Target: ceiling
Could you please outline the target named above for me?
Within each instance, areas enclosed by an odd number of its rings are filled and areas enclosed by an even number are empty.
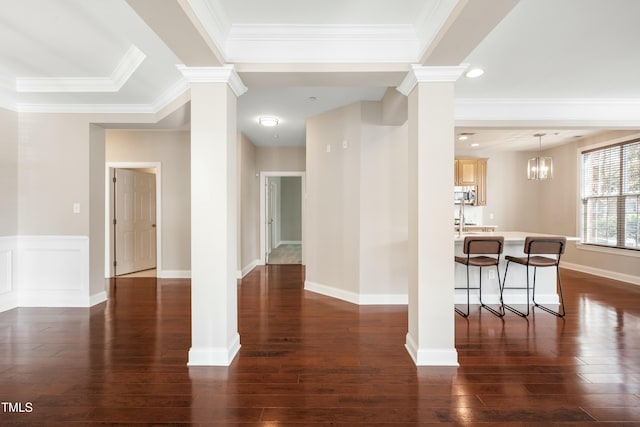
[[[188,84],[176,65],[213,66],[232,64],[249,90],[238,99],[238,127],[257,145],[304,145],[305,118],[360,100],[380,100],[387,88],[398,86],[413,63],[429,66],[468,64],[484,68],[484,75],[473,80],[462,76],[456,83],[456,132],[474,133],[469,140],[456,142],[461,148],[477,142],[480,149],[531,150],[539,145],[534,133],[545,132],[544,146],[559,144],[605,129],[640,129],[640,27],[636,22],[640,12],[640,1],[630,0],[493,0],[489,3],[460,0],[403,0],[400,8],[397,0],[270,0],[166,0],[159,4],[156,0],[22,0],[18,2],[0,2],[0,38],[11,43],[0,43],[0,106],[17,111],[121,113],[147,115],[137,124],[104,124],[108,127],[188,128],[189,117],[188,104],[166,116],[163,109],[188,89]],[[281,122],[273,129],[258,126],[258,116],[275,114]]]

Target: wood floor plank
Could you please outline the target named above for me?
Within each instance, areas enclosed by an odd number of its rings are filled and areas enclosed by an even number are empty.
[[[502,320],[474,306],[468,319],[456,316],[456,344],[460,367],[415,367],[404,346],[407,324],[406,306],[358,306],[303,290],[304,267],[284,266],[257,267],[238,284],[240,351],[230,367],[187,367],[190,338],[190,282],[183,279],[128,278],[111,280],[111,300],[90,309],[22,308],[0,313],[0,395],[3,401],[31,403],[34,409],[28,413],[1,413],[1,425],[32,426],[132,425],[303,426],[443,426],[554,427],[640,425],[640,289],[634,286],[562,269],[568,315],[562,320],[536,309],[527,320],[508,313]]]

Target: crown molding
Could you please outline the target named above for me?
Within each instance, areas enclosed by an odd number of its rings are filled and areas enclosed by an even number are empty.
[[[566,99],[541,98],[537,99],[482,98],[473,99],[458,98],[455,102],[455,120],[458,125],[469,125],[483,123],[494,123],[498,126],[502,123],[520,123],[524,124],[531,123],[567,124],[567,126],[618,127],[626,128],[631,127],[640,127],[640,99],[613,98],[601,99],[570,98]]]
[[[51,78],[41,77],[16,77],[15,88],[16,92],[42,93],[46,92],[51,93],[86,92],[90,93],[101,92],[118,92],[133,74],[145,59],[146,55],[134,45],[131,45],[109,77],[55,77]]]
[[[190,84],[211,83],[227,83],[238,97],[245,93],[248,89],[243,83],[232,64],[228,64],[220,67],[189,67],[181,64],[176,66]]]
[[[419,43],[413,25],[259,25],[237,24],[231,27],[226,43],[226,55],[230,62],[302,63],[306,62],[319,63],[401,62],[410,63],[418,59]]]
[[[469,66],[468,64],[463,64],[459,66],[425,66],[417,64],[412,64],[410,69],[402,83],[397,88],[397,90],[407,97],[418,83],[435,82],[455,82]]]

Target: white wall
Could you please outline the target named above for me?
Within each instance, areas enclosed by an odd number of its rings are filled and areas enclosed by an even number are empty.
[[[16,236],[18,231],[18,117],[17,113],[0,108],[0,312],[17,306],[18,293],[16,288],[17,280],[17,240]]]
[[[357,303],[406,303],[407,283],[407,126],[382,126],[381,102],[366,102],[354,104],[307,119],[307,220],[306,235],[307,253],[306,288]]]
[[[256,152],[256,165],[259,172],[282,171],[293,172],[306,171],[306,147],[257,147]]]
[[[162,210],[161,214],[162,222],[162,266],[158,266],[158,271],[179,272],[187,272],[191,270],[190,248],[191,218],[190,209],[190,133],[186,131],[146,131],[106,130],[106,162],[160,162],[162,167]]]
[[[0,198],[1,202],[0,207],[0,236],[13,236],[17,234],[18,207],[18,117],[17,113],[0,108]]]
[[[239,183],[240,191],[238,212],[240,216],[239,223],[238,268],[243,276],[260,262],[259,191],[259,174],[257,164],[257,150],[254,144],[244,135],[240,133],[238,150],[239,164]]]
[[[407,171],[408,145],[408,128],[406,123],[401,126],[382,126],[380,121],[381,103],[375,102],[367,102],[363,104],[360,188],[360,295],[386,296],[389,302],[399,302],[398,296],[406,294],[408,279],[407,272],[408,210],[408,175]]]
[[[306,286],[310,289],[320,290],[350,300],[358,297],[360,264],[359,253],[359,232],[360,206],[359,201],[360,179],[360,165],[361,109],[360,104],[354,104],[307,119],[306,154],[306,185],[307,189],[306,212]],[[347,142],[348,148],[343,150],[343,141]]]

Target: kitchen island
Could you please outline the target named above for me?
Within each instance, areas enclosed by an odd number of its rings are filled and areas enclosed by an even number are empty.
[[[503,280],[506,265],[505,256],[527,256],[524,252],[524,241],[527,236],[549,236],[549,234],[531,233],[514,231],[510,232],[471,232],[463,233],[461,237],[458,232],[454,234],[456,256],[466,256],[463,252],[463,241],[466,236],[503,236],[505,240],[503,253],[500,258],[499,271],[501,280]],[[507,287],[520,287],[524,289],[505,289],[503,299],[506,304],[526,305],[526,267],[513,263],[509,267],[507,282]],[[557,305],[559,301],[556,285],[556,275],[555,268],[539,268],[536,277],[536,300],[539,304],[548,305]],[[499,304],[499,284],[494,267],[482,268],[482,285],[483,303],[488,304]],[[464,288],[455,290],[455,304],[466,304],[466,266],[455,262],[455,288]],[[479,282],[479,268],[472,266],[469,270],[470,287],[477,287]],[[479,304],[478,290],[471,289],[470,294],[470,303]],[[530,287],[533,283],[533,268],[530,268]],[[576,237],[566,237],[568,242],[580,240]]]

